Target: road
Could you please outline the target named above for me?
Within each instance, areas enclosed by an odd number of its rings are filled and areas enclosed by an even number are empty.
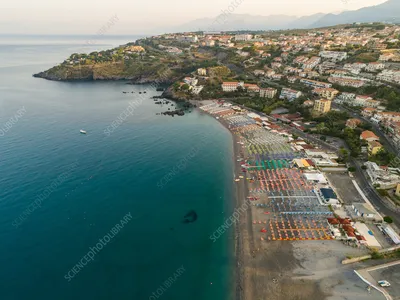
[[[336,108],[343,111],[343,110],[348,112],[349,113],[354,117],[356,117],[367,123],[371,124],[376,133],[384,145],[386,149],[393,153],[397,156],[399,155],[399,151],[397,150],[395,146],[387,137],[382,131],[379,126],[379,125],[362,116],[357,112],[350,109],[346,107],[337,105],[333,103],[333,108]]]
[[[368,281],[373,287],[379,291],[385,296],[387,300],[391,300],[393,299],[389,293],[383,288],[379,286],[378,282],[369,274],[369,272],[377,270],[384,268],[387,268],[400,264],[400,260],[380,265],[363,269],[359,270],[356,271],[356,274],[362,278],[364,280]]]

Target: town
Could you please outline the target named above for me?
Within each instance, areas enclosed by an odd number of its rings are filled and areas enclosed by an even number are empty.
[[[155,97],[191,103],[218,120],[233,134],[235,153],[235,176],[233,180],[238,193],[236,207],[248,206],[245,213],[241,215],[235,237],[237,264],[238,293],[242,299],[262,299],[267,293],[270,299],[288,299],[300,292],[297,288],[298,281],[286,278],[284,295],[275,288],[280,277],[295,278],[295,266],[286,264],[293,258],[292,252],[307,263],[301,266],[311,274],[329,274],[311,276],[310,280],[324,281],[332,289],[335,282],[351,290],[366,284],[361,293],[374,293],[390,300],[400,296],[400,290],[394,285],[399,275],[393,268],[400,254],[400,112],[400,26],[386,23],[355,23],[311,30],[298,30],[222,32],[191,32],[151,36],[113,49],[85,54],[74,53],[61,64],[35,76],[55,80],[130,80],[132,84],[157,82],[157,88],[163,84],[163,95]],[[304,299],[316,299],[312,290],[304,289]],[[316,260],[330,263],[325,265],[315,265]],[[375,259],[382,260],[381,265],[370,263]],[[350,271],[356,277],[347,277]]]

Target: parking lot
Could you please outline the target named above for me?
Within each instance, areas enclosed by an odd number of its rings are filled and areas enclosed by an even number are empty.
[[[397,265],[368,272],[376,281],[384,280],[388,281],[391,285],[390,287],[386,287],[384,288],[393,298],[393,300],[399,300],[400,298],[400,264],[397,264]]]
[[[350,205],[355,202],[363,203],[364,201],[359,194],[352,182],[352,178],[350,178],[347,174],[337,173],[325,173],[326,176],[331,184],[334,188],[339,198],[343,201],[345,205]]]

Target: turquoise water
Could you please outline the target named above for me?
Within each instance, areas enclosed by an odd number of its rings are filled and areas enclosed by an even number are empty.
[[[0,126],[5,132],[0,138],[0,254],[1,299],[166,299],[218,300],[227,299],[232,286],[232,233],[227,233],[214,243],[209,237],[231,213],[232,183],[231,136],[221,125],[210,117],[195,111],[183,117],[168,117],[155,114],[167,109],[154,104],[150,97],[159,93],[151,89],[145,94],[143,103],[109,137],[103,132],[127,107],[130,101],[138,99],[138,92],[146,90],[149,86],[131,86],[120,82],[100,83],[61,83],[32,78],[32,74],[63,60],[66,55],[81,47],[76,43],[42,42],[0,44]],[[66,274],[129,212],[132,217],[86,266],[81,266],[70,281],[65,279]],[[196,222],[188,224],[182,222],[184,215],[194,209],[199,216]],[[39,196],[41,205],[19,218]],[[170,171],[175,174],[158,184]],[[26,112],[15,118],[16,112],[22,108]],[[151,296],[162,286],[162,295]],[[171,276],[174,281],[166,287],[165,282]],[[12,127],[5,125],[13,116]],[[87,135],[79,134],[81,128],[87,131]],[[129,90],[136,94],[122,94]]]

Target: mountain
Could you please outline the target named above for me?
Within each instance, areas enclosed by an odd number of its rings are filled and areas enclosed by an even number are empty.
[[[287,28],[291,29],[292,28],[309,28],[315,23],[326,15],[327,14],[320,13],[318,14],[316,14],[308,16],[301,17],[292,22],[287,25]]]
[[[316,28],[318,27],[333,26],[339,24],[347,24],[357,22],[400,22],[400,0],[390,0],[379,5],[362,8],[358,10],[352,11],[347,11],[336,15],[332,14],[328,14],[322,17],[311,25],[310,27]]]
[[[286,28],[288,24],[298,19],[299,17],[283,15],[275,15],[265,16],[242,14],[221,14],[214,18],[208,18],[198,19],[187,23],[177,27],[175,27],[175,32],[204,30],[205,31],[218,31],[241,30],[260,30],[281,29]]]
[[[242,14],[221,14],[215,18],[208,18],[198,19],[187,23],[164,31],[170,32],[201,31],[219,31],[254,30],[274,30],[283,29],[306,28],[304,29],[331,26],[342,24],[347,24],[357,22],[400,22],[400,0],[390,0],[382,4],[363,8],[353,11],[347,11],[336,14],[325,14],[321,13],[308,16],[300,17],[284,15],[272,15],[266,16]]]

